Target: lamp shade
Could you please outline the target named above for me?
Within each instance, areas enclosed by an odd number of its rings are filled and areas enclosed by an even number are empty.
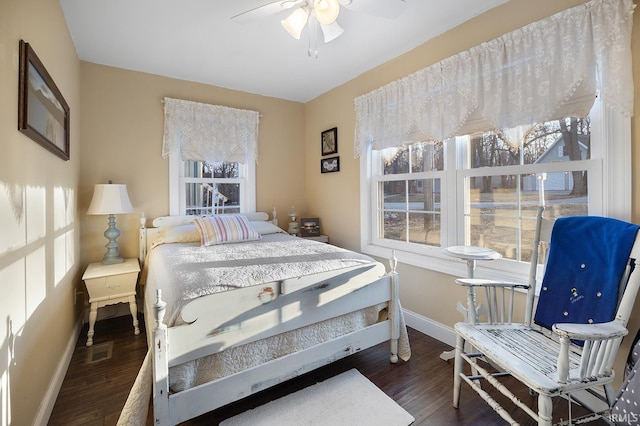
[[[290,35],[297,39],[300,39],[302,31],[307,23],[309,16],[309,10],[305,7],[300,7],[293,12],[290,16],[285,19],[281,21],[281,24]]]
[[[338,0],[315,0],[314,5],[314,14],[316,18],[321,24],[328,25],[334,22],[337,18],[339,14],[339,5]]]
[[[87,212],[87,214],[93,215],[114,214],[129,213],[134,211],[128,195],[126,185],[122,184],[113,184],[96,184],[94,187],[94,191],[92,200]]]
[[[321,28],[323,33],[324,42],[327,43],[333,40],[339,36],[344,32],[343,28],[335,21],[329,25],[321,24]]]

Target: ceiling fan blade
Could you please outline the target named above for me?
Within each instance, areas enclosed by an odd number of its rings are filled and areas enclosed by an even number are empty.
[[[275,1],[272,1],[262,5],[238,14],[231,17],[231,20],[240,24],[246,24],[262,18],[276,14],[283,11],[291,9],[305,3],[305,0],[279,0]]]
[[[386,18],[396,18],[402,13],[406,5],[406,0],[339,0],[342,6],[350,10]]]

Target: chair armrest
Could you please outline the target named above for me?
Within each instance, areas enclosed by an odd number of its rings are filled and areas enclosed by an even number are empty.
[[[590,324],[562,323],[554,324],[552,328],[555,333],[562,337],[566,337],[573,340],[607,340],[622,337],[628,334],[628,329],[615,320],[606,323]]]
[[[484,279],[466,278],[462,278],[454,280],[458,284],[467,287],[493,287],[516,288],[529,289],[529,284],[501,281],[496,281]]]
[[[554,324],[552,328],[555,333],[560,336],[560,349],[557,362],[558,382],[567,383],[570,379],[569,353],[572,339],[584,341],[580,358],[580,365],[577,372],[577,376],[573,378],[581,381],[590,380],[597,377],[611,377],[614,359],[622,337],[629,332],[619,321],[615,320],[607,323],[589,324],[562,323]]]

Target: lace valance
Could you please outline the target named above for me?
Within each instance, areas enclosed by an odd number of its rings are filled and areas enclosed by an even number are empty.
[[[355,99],[356,117],[355,142],[355,157],[359,156],[370,144],[378,150],[413,142],[428,140],[442,141],[454,136],[478,131],[513,128],[570,116],[585,117],[589,112],[597,95],[605,104],[631,117],[633,109],[633,90],[631,45],[632,15],[634,7],[632,0],[593,0],[583,5],[574,7],[451,57]]]
[[[208,163],[258,161],[258,137],[259,113],[255,111],[237,109],[221,106],[169,98],[164,98],[164,132],[162,158],[179,151],[183,160],[207,161]]]

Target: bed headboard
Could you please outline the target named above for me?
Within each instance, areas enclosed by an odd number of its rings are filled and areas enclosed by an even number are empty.
[[[147,252],[150,247],[159,235],[160,235],[169,228],[192,223],[196,216],[192,215],[184,215],[180,216],[161,216],[153,219],[151,228],[146,228],[146,220],[143,215],[141,221],[139,251],[139,259],[142,265],[144,264]],[[246,216],[249,221],[269,221],[269,215],[264,212],[251,212],[249,213],[240,213],[245,216]]]

